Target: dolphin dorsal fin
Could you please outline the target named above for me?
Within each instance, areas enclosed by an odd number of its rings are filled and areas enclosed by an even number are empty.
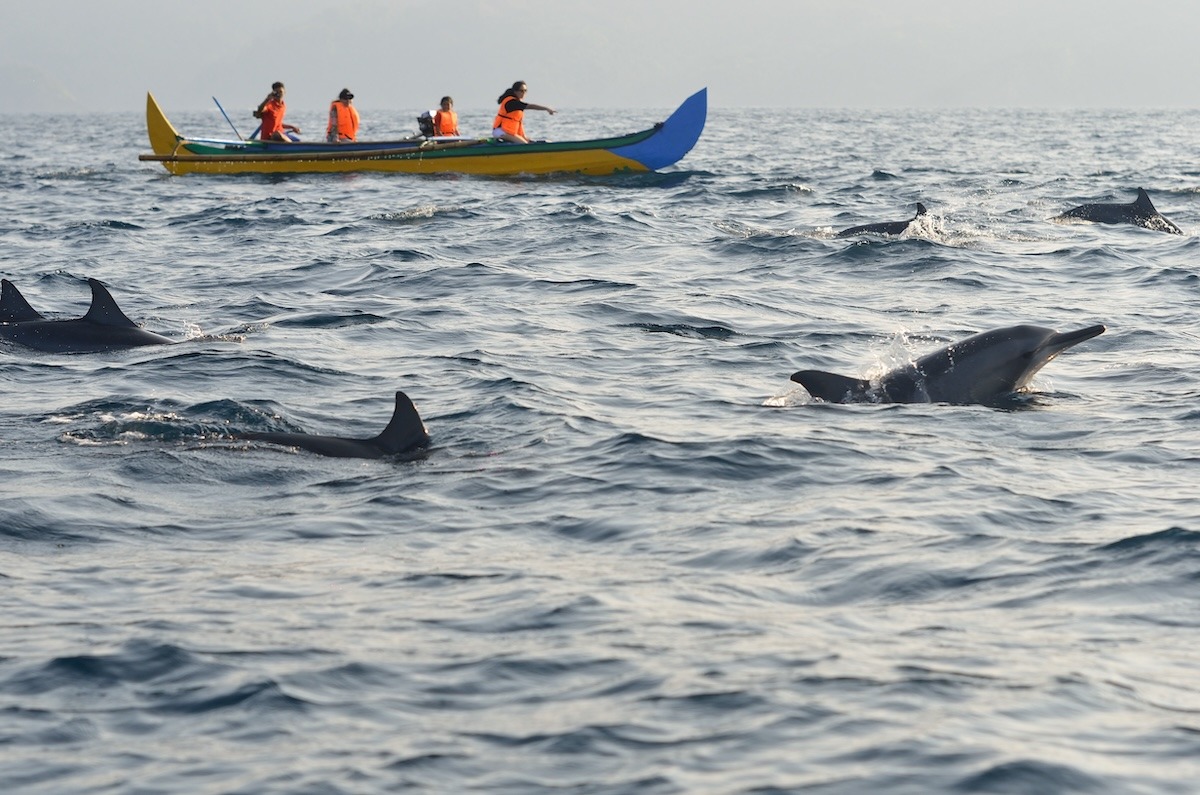
[[[814,397],[832,403],[844,403],[850,401],[863,400],[870,391],[870,381],[853,378],[823,371],[806,370],[793,373],[789,379],[800,384]]]
[[[137,325],[126,316],[118,306],[108,290],[97,280],[89,278],[88,282],[92,290],[92,303],[83,320],[100,325],[119,327],[137,327]]]
[[[430,438],[414,405],[404,392],[397,391],[394,413],[387,426],[372,442],[387,454],[396,454],[429,444]]]
[[[923,203],[917,202],[917,212],[915,217],[923,216],[927,214],[927,209]]]
[[[1157,211],[1152,202],[1147,192],[1142,188],[1137,188],[1137,197],[1134,203],[1134,207],[1142,211],[1150,213],[1156,213]]]
[[[0,285],[0,322],[14,323],[19,322],[25,322],[44,319],[41,315],[32,308],[13,284],[8,279],[2,279]]]

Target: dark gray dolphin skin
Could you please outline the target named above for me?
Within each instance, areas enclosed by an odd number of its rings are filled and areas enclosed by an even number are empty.
[[[298,433],[270,432],[246,432],[234,434],[235,438],[266,442],[305,450],[329,457],[376,459],[405,453],[428,445],[431,439],[414,405],[404,392],[397,391],[395,395],[395,407],[393,415],[385,429],[376,437],[365,439],[356,439]]]
[[[843,238],[862,234],[879,234],[895,236],[901,235],[914,220],[927,214],[927,209],[923,204],[918,202],[916,215],[911,219],[904,221],[876,223],[852,227],[838,232],[836,238]]]
[[[0,282],[0,323],[17,323],[44,320],[43,316],[34,310],[10,281],[3,278]]]
[[[48,320],[34,310],[10,281],[0,279],[0,338],[8,340],[40,351],[62,353],[86,353],[149,345],[172,344],[173,340],[140,328],[122,312],[106,288],[96,279],[87,279],[92,291],[92,301],[89,309],[83,317],[69,320]]]
[[[1059,333],[1052,329],[1030,325],[1017,325],[980,333],[924,356],[910,364],[887,373],[876,381],[852,378],[822,371],[806,370],[793,373],[789,379],[800,384],[815,398],[834,403],[899,403],[998,404],[1026,385],[1043,366],[1064,350],[1099,335],[1106,330],[1105,325],[1094,325],[1075,331]]]
[[[1106,224],[1130,224],[1153,230],[1182,235],[1183,233],[1176,225],[1157,211],[1145,190],[1138,187],[1136,200],[1128,204],[1106,204],[1102,203],[1081,205],[1052,218],[1055,221],[1080,220]]]

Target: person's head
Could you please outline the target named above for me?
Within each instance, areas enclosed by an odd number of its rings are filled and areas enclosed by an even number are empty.
[[[453,106],[453,101],[452,97],[448,96],[444,96],[440,102],[440,106],[442,110],[450,110]]]
[[[272,94],[278,97],[283,97],[285,90],[284,82],[277,81],[272,84]]]
[[[526,92],[527,87],[524,81],[515,81],[511,87],[507,89],[498,100],[500,104],[510,97],[522,98]]]
[[[354,97],[354,94],[347,88],[343,88],[339,93],[338,98],[339,100],[347,102],[351,101]]]

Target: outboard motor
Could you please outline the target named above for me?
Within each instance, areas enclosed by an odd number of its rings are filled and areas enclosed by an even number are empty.
[[[434,137],[435,133],[434,122],[434,115],[437,111],[427,110],[417,117],[417,121],[419,126],[420,134],[428,138]]]

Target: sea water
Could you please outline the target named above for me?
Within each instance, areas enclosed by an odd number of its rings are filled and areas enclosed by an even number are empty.
[[[1200,221],[1197,112],[745,110],[717,98],[697,148],[663,173],[605,178],[336,175],[174,177],[136,155],[148,151],[141,115],[5,116],[0,129],[0,271],[47,317],[79,317],[88,305],[87,277],[102,280],[129,317],[179,345],[71,356],[0,344],[0,789],[24,793],[932,793],[1189,793],[1200,780]],[[1051,361],[1016,407],[814,403],[788,375],[811,367],[867,378],[972,333],[1018,322],[1066,330],[1104,322],[1108,331]],[[285,430],[367,438],[384,427],[399,389],[415,400],[434,442],[414,461],[339,460],[232,438],[237,430]],[[1140,186],[1185,235],[1046,220],[1081,202],[1130,202]],[[666,117],[661,111],[574,110],[529,119],[532,135],[563,140],[634,131]],[[834,239],[841,227],[910,218],[920,200],[931,216],[899,238]],[[362,111],[364,136],[415,132],[412,114]],[[224,135],[218,113],[171,113],[180,130]]]

